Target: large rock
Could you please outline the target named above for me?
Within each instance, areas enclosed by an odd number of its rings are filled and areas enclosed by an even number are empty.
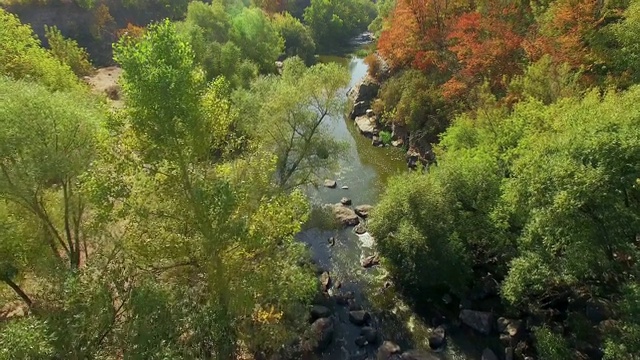
[[[370,103],[372,101],[376,98],[380,89],[380,84],[376,80],[369,76],[367,76],[362,80],[355,86],[351,95],[355,104],[361,101],[368,102]]]
[[[360,205],[355,207],[355,209],[354,209],[356,214],[363,218],[367,218],[369,215],[369,214],[373,208],[373,206],[371,205],[363,204],[365,205]]]
[[[370,321],[371,317],[369,313],[367,311],[363,310],[358,310],[354,311],[350,311],[349,314],[349,319],[354,325],[361,326],[365,325]]]
[[[328,272],[327,273],[326,271],[321,274],[320,279],[321,285],[323,290],[326,291],[330,288],[331,284],[331,278]]]
[[[368,137],[372,137],[379,132],[375,119],[376,118],[372,118],[365,115],[366,116],[359,116],[355,118],[355,122],[360,132],[364,135]]]
[[[368,109],[370,104],[369,103],[364,101],[360,101],[355,103],[354,104],[350,114],[350,118],[353,119],[360,116],[366,115]]]
[[[436,356],[432,354],[425,351],[417,350],[409,350],[405,352],[404,352],[401,357],[402,360],[438,360],[440,359]]]
[[[332,318],[319,318],[312,324],[310,329],[307,335],[307,346],[310,350],[319,352],[324,350],[328,347],[332,340],[334,336],[334,326]]]
[[[380,360],[386,360],[390,359],[393,355],[398,354],[400,354],[401,350],[400,346],[390,341],[384,341],[382,345],[378,348],[377,359]]]
[[[379,255],[377,254],[366,257],[361,262],[362,267],[367,268],[373,267],[374,266],[379,265],[380,262]]]
[[[330,317],[331,313],[331,310],[327,307],[320,305],[315,305],[311,308],[310,313],[311,319],[314,321],[320,318],[326,318]]]
[[[438,326],[431,334],[428,339],[429,341],[429,347],[433,350],[438,350],[443,348],[446,344],[446,331],[444,327],[442,326]]]
[[[493,328],[493,313],[472,310],[466,309],[460,310],[459,318],[463,323],[477,331],[485,335],[490,334]]]
[[[359,218],[357,214],[356,214],[354,210],[341,204],[335,204],[333,207],[333,213],[337,221],[344,226],[356,226],[359,222]]]
[[[324,181],[324,186],[328,188],[336,188],[337,184],[338,183],[334,180],[328,179]]]
[[[343,197],[340,202],[342,205],[347,206],[351,205],[352,204],[352,200],[346,197]]]

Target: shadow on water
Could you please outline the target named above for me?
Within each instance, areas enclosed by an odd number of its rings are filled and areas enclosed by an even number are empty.
[[[309,221],[296,238],[309,247],[313,259],[322,270],[330,273],[334,284],[339,281],[342,285],[340,289],[331,288],[330,293],[346,294],[352,292],[358,304],[372,314],[371,326],[378,329],[382,339],[396,342],[403,350],[414,349],[429,350],[428,337],[432,330],[432,317],[444,315],[428,304],[410,307],[393,285],[389,286],[387,273],[380,266],[366,269],[361,266],[361,260],[375,252],[373,239],[367,234],[358,237],[352,229],[335,226],[332,216],[322,209],[322,204],[336,204],[343,196],[352,199],[354,206],[365,204],[375,205],[389,178],[407,171],[403,150],[390,147],[372,147],[370,139],[360,135],[354,123],[341,116],[332,119],[328,125],[335,138],[346,143],[348,148],[347,155],[333,175],[338,184],[336,189],[320,188],[308,190],[314,208]],[[336,320],[334,339],[328,349],[319,357],[325,360],[373,359],[378,345],[356,346],[356,338],[360,336],[361,328],[350,323],[348,307],[327,303],[333,309]],[[448,332],[448,344],[444,351],[437,353],[430,352],[431,359],[479,359],[482,349],[487,346],[485,340],[453,325]],[[338,62],[349,67],[351,79],[348,89],[344,89],[342,96],[366,74],[367,67],[363,60],[353,56],[327,56],[320,59],[324,62]],[[328,240],[332,236],[336,241],[332,246]]]

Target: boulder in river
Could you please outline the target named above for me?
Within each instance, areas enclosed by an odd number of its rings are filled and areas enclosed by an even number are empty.
[[[373,206],[371,205],[364,204],[362,205],[356,206],[354,210],[357,215],[363,218],[367,218],[368,217],[370,212],[373,208]]]
[[[365,325],[370,321],[371,317],[369,313],[367,311],[363,310],[358,310],[354,311],[350,311],[349,314],[349,319],[354,325],[361,326]]]
[[[379,265],[380,262],[379,255],[377,254],[366,257],[361,262],[362,267],[367,268],[373,267],[374,266]]]
[[[354,232],[359,235],[365,234],[367,232],[367,228],[365,224],[365,223],[360,222],[354,229]]]
[[[328,272],[327,273],[326,271],[321,274],[320,279],[321,284],[323,291],[327,291],[330,288],[331,284],[331,278]]]
[[[311,318],[314,321],[320,318],[327,318],[331,316],[331,310],[327,307],[320,305],[315,305],[311,308],[310,312]]]
[[[477,331],[482,334],[486,335],[490,334],[493,328],[493,314],[489,312],[485,312],[466,309],[460,310],[459,318],[461,322]]]
[[[360,132],[364,135],[368,137],[372,137],[379,132],[375,119],[370,117],[366,116],[360,116],[355,118],[355,122]]]
[[[365,115],[369,107],[369,103],[365,101],[361,101],[354,103],[354,104],[350,115],[351,119],[355,119],[357,117]]]
[[[446,331],[444,327],[442,326],[438,326],[438,327],[434,329],[428,339],[429,341],[429,347],[433,350],[439,350],[443,348],[445,346],[446,342]]]
[[[380,89],[380,84],[372,77],[367,75],[349,91],[348,95],[355,104],[362,101],[369,103],[374,100],[377,96]]]
[[[343,197],[340,202],[342,205],[347,206],[351,205],[352,204],[352,200],[346,197]]]
[[[337,184],[337,182],[335,180],[327,179],[324,182],[324,186],[328,188],[336,188]]]
[[[311,324],[309,331],[305,334],[305,338],[302,343],[302,348],[308,351],[320,352],[326,349],[331,342],[334,336],[334,326],[332,318],[319,318]]]
[[[354,210],[341,204],[334,204],[333,207],[333,213],[337,221],[344,226],[356,226],[359,222],[359,218],[357,214],[356,214]]]
[[[386,360],[390,359],[393,355],[400,354],[401,350],[400,346],[390,341],[384,341],[382,345],[378,348],[377,359],[380,360]]]

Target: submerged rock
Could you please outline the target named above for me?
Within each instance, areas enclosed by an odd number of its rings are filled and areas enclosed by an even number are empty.
[[[361,329],[361,335],[366,339],[368,343],[376,343],[378,340],[378,331],[372,327],[366,326]]]
[[[485,335],[490,334],[493,328],[493,313],[472,310],[466,309],[460,310],[459,318],[464,324]]]

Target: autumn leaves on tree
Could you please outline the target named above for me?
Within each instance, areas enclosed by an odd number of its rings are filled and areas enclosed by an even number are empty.
[[[603,27],[622,16],[622,9],[613,4],[592,0],[563,0],[552,2],[535,2],[536,5],[513,1],[398,0],[395,10],[385,23],[378,44],[379,53],[396,69],[409,67],[425,72],[441,86],[442,96],[451,101],[468,101],[473,90],[486,82],[494,95],[505,97],[511,79],[525,70],[528,63],[536,62],[546,54],[557,64],[568,64],[573,71],[583,70],[583,80],[590,82],[601,80],[604,71],[610,73],[616,69],[606,68],[612,57],[609,32],[601,31]]]

